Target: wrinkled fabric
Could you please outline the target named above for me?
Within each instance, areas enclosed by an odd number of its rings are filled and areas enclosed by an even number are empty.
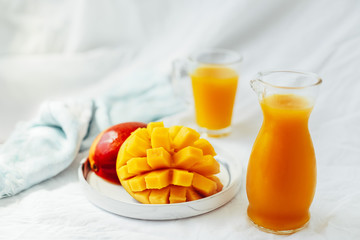
[[[72,100],[65,102],[47,102],[43,104],[36,119],[30,122],[20,124],[5,144],[0,147],[0,198],[13,195],[38,183],[54,176],[62,171],[70,165],[80,151],[88,150],[95,136],[102,130],[117,123],[129,121],[135,121],[150,122],[177,112],[185,106],[171,95],[170,85],[167,77],[148,73],[142,75],[138,75],[129,80],[127,86],[116,86],[105,95],[94,99]]]
[[[47,99],[53,95],[65,92],[74,97],[105,96],[104,89],[111,89],[117,84],[121,85],[117,91],[132,89],[124,76],[129,73],[140,72],[150,68],[155,72],[170,74],[171,61],[203,48],[213,47],[233,49],[244,56],[233,118],[233,133],[226,138],[209,140],[229,153],[243,166],[240,190],[234,199],[224,206],[201,216],[169,221],[144,221],[122,217],[102,210],[91,204],[82,190],[77,173],[81,160],[87,156],[86,148],[91,140],[86,137],[76,158],[65,171],[12,197],[0,199],[0,238],[15,239],[176,239],[236,240],[241,239],[258,240],[267,239],[316,240],[360,239],[360,23],[360,0],[331,1],[323,0],[270,0],[266,1],[248,0],[165,1],[161,0],[144,1],[138,0],[78,1],[74,0],[44,1],[0,1],[4,3],[0,8],[0,54],[10,53],[0,57],[0,133],[4,138],[14,122],[34,112],[33,108],[42,98]],[[256,94],[250,89],[249,82],[258,72],[273,69],[293,69],[318,73],[323,80],[319,95],[309,121],[309,128],[315,148],[317,163],[317,181],[315,197],[310,209],[311,218],[307,227],[299,232],[288,236],[273,235],[260,231],[249,221],[246,213],[248,204],[246,192],[246,167],[253,144],[261,125],[262,114]],[[194,125],[194,113],[190,111],[165,119],[167,126],[178,124]],[[109,125],[108,116],[114,116],[105,110],[98,116],[105,116],[103,121],[94,121],[99,129]],[[152,108],[143,110],[151,112]]]

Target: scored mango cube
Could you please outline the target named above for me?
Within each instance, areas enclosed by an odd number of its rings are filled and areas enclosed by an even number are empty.
[[[149,196],[149,202],[152,204],[168,204],[169,202],[169,196],[170,188],[168,187],[164,187],[166,188],[159,189],[155,189],[151,190],[151,192]]]
[[[193,188],[189,187],[190,188],[186,188],[186,197],[187,201],[192,201],[197,200],[202,198]]]
[[[218,177],[214,175],[213,175],[206,177],[214,181],[215,183],[216,181],[217,187],[216,192],[220,192],[223,188],[223,185]]]
[[[152,132],[154,128],[159,127],[164,127],[164,126],[163,122],[150,122],[149,124],[148,122],[147,129],[147,130],[150,136],[152,135]]]
[[[139,128],[135,130],[132,134],[136,135],[141,138],[145,141],[149,141],[150,140],[150,136],[148,130],[145,128]]]
[[[171,126],[169,129],[169,135],[171,139],[174,139],[182,127],[183,126]]]
[[[174,146],[175,150],[179,150],[188,146],[192,145],[195,141],[199,139],[200,135],[200,134],[193,129],[186,127],[182,127],[176,135],[173,141]]]
[[[146,190],[139,192],[135,192],[133,193],[135,198],[136,199],[140,202],[142,203],[149,204],[150,204],[149,197],[149,196],[151,192],[151,190]]]
[[[167,128],[161,127],[157,127],[153,129],[151,136],[151,144],[152,148],[154,148],[163,147],[166,151],[170,152],[171,148],[170,136],[169,135],[169,129]]]
[[[172,182],[170,182],[174,185],[187,187],[191,186],[193,177],[193,173],[189,172],[186,170],[173,169],[172,174]]]
[[[209,155],[204,155],[206,156],[203,156],[202,160],[197,162],[194,166],[192,166],[190,170],[206,176],[208,176],[219,173],[220,171],[220,164],[215,160],[213,156]]]
[[[212,181],[212,180],[205,177],[199,174],[195,173],[194,173],[192,185],[194,188],[195,189],[203,195],[205,196],[209,196],[214,194],[215,193],[216,193],[217,186],[216,182]]]
[[[203,155],[210,155],[215,156],[216,154],[216,153],[213,147],[208,140],[201,138],[194,142],[192,146],[203,150]]]
[[[125,164],[130,159],[134,157],[135,156],[130,155],[126,150],[128,142],[126,141],[125,141],[122,146],[119,150],[116,163],[116,169],[118,169]]]
[[[147,161],[147,157],[137,157],[129,160],[125,166],[127,166],[127,169],[129,173],[132,173],[137,174],[149,171],[152,169],[148,164]]]
[[[125,180],[130,178],[137,175],[135,174],[137,173],[130,173],[128,169],[128,167],[129,166],[125,165],[121,167],[120,167],[118,171],[119,171],[119,172],[118,176],[119,175],[121,180],[125,179],[123,180]]]
[[[128,180],[122,180],[121,183],[123,188],[132,196],[133,196],[134,192],[132,192],[130,187],[129,182]]]
[[[143,175],[138,175],[140,176],[136,176],[128,180],[130,188],[133,192],[135,192],[142,191],[146,189],[146,184],[145,179]]]
[[[169,184],[170,186],[170,170],[168,169],[164,170],[153,171],[145,176],[146,188],[149,189],[160,189],[168,186]]]
[[[146,150],[151,148],[150,140],[145,140],[135,134],[129,138],[129,142],[127,143],[126,150],[129,154],[133,156],[144,157],[146,156]]]
[[[187,146],[189,147],[184,148],[177,152],[173,155],[173,163],[174,167],[185,169],[189,169],[199,161],[202,159],[203,155],[202,150],[191,146]]]
[[[177,186],[170,186],[170,191],[169,202],[172,203],[177,203],[186,202],[186,188]]]
[[[147,159],[148,163],[151,168],[156,169],[170,167],[171,165],[171,155],[162,147],[158,147],[160,148],[156,148],[148,149],[147,152]]]

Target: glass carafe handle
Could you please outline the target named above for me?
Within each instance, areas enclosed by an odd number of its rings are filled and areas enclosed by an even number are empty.
[[[250,85],[251,87],[257,95],[259,99],[259,100],[263,99],[266,90],[261,82],[257,79],[254,79],[250,81]]]
[[[177,59],[173,61],[172,66],[172,72],[171,81],[173,90],[176,96],[184,100],[187,104],[191,104],[192,102],[192,93],[191,80],[188,71],[188,62],[184,59]]]

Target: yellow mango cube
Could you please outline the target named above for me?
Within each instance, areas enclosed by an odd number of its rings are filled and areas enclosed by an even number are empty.
[[[137,192],[142,191],[146,189],[146,184],[145,179],[143,175],[138,175],[140,176],[136,176],[128,180],[130,188],[133,192]]]
[[[186,197],[187,201],[192,201],[197,200],[202,198],[193,188],[189,187],[190,188],[186,188]]]
[[[171,139],[174,139],[182,127],[183,126],[171,126],[169,129],[169,134]]]
[[[170,191],[169,202],[172,203],[177,203],[186,202],[186,188],[177,186],[170,186]]]
[[[128,143],[126,140],[120,148],[117,156],[116,169],[118,169],[125,164],[130,159],[134,157],[135,156],[130,155],[126,150]]]
[[[146,150],[151,148],[150,140],[145,140],[135,134],[130,138],[130,137],[127,139],[128,141],[126,148],[126,150],[130,155],[140,157],[145,157],[146,155]]]
[[[147,152],[147,158],[148,164],[151,168],[156,169],[170,167],[171,165],[171,155],[162,147],[158,147],[160,148],[156,148],[148,149]]]
[[[151,192],[149,196],[149,202],[152,204],[168,204],[169,202],[169,198],[170,188],[168,187],[164,187],[166,188],[159,189],[155,189],[151,190]]]
[[[215,156],[216,154],[216,153],[213,147],[208,140],[201,138],[194,142],[192,146],[196,147],[197,148],[202,149],[203,153],[203,155],[210,155]]]
[[[203,156],[202,160],[197,162],[195,165],[190,168],[190,170],[198,173],[202,175],[208,176],[219,173],[220,171],[220,164],[215,160],[213,156],[209,155],[204,155],[206,156]]]
[[[149,141],[150,140],[150,136],[148,131],[147,128],[139,128],[135,130],[132,134],[136,135],[141,138],[145,141]]]
[[[192,185],[194,188],[196,190],[201,194],[204,196],[209,196],[214,194],[215,193],[216,193],[217,186],[216,182],[213,181],[199,174],[195,173],[194,173]]]
[[[161,127],[157,127],[153,129],[151,136],[151,144],[152,148],[154,148],[163,147],[166,151],[170,152],[171,148],[171,143],[169,135],[169,129],[167,128]]]
[[[138,157],[130,159],[127,163],[128,172],[131,173],[138,174],[149,171],[152,169],[148,164],[147,161],[147,157]]]
[[[128,167],[129,166],[125,165],[121,167],[120,167],[118,171],[119,172],[118,176],[120,176],[120,180],[125,180],[130,178],[136,175],[136,173],[131,173],[129,172]]]
[[[186,127],[182,127],[177,134],[173,141],[174,146],[175,150],[179,150],[185,147],[192,145],[195,141],[199,139],[200,135],[198,132],[193,129]]]
[[[203,155],[202,150],[191,146],[188,146],[173,154],[173,163],[174,167],[179,168],[185,169],[189,169],[199,161],[202,160]]]
[[[172,182],[170,182],[174,185],[187,187],[191,186],[193,177],[193,173],[186,171],[188,170],[173,169],[172,174]]]
[[[136,198],[139,202],[147,204],[150,204],[149,198],[150,192],[151,194],[151,190],[145,190],[140,192],[135,192],[133,193],[135,200]]]
[[[128,180],[122,180],[121,183],[122,183],[122,187],[132,196],[134,197],[134,192],[132,192],[130,187],[129,182]]]
[[[147,129],[150,136],[152,135],[152,133],[153,129],[157,127],[164,127],[164,126],[163,122],[150,122],[149,124],[148,122]]]
[[[206,177],[214,181],[215,183],[216,181],[217,187],[216,192],[220,192],[223,188],[223,185],[220,180],[217,176],[212,175],[210,176]]]
[[[168,186],[169,184],[170,186],[170,170],[168,169],[164,170],[160,170],[151,172],[145,176],[146,188],[149,189],[160,189]]]

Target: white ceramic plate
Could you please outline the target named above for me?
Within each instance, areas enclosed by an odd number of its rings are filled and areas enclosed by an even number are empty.
[[[231,200],[239,190],[242,171],[240,159],[234,158],[227,153],[215,147],[218,154],[215,158],[220,164],[220,173],[217,175],[220,179],[224,186],[222,191],[211,196],[198,200],[189,202],[172,204],[143,204],[138,202],[134,199],[119,185],[113,184],[99,177],[92,171],[86,159],[83,159],[78,170],[78,176],[82,187],[89,201],[101,208],[112,213],[127,217],[148,220],[164,220],[186,218],[206,213],[222,206]]]

